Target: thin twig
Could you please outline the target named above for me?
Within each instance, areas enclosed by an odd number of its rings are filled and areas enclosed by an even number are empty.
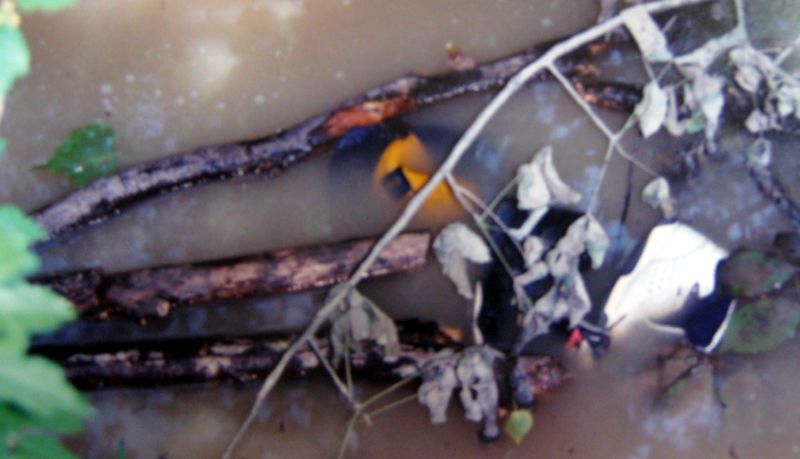
[[[487,217],[486,212],[494,210],[503,198],[507,196],[510,192],[513,187],[516,186],[519,181],[519,174],[516,174],[512,179],[495,197],[488,205],[487,210],[481,215],[481,219],[485,219]]]
[[[592,211],[599,195],[599,190],[607,172],[610,161],[614,151],[619,141],[631,126],[633,126],[635,120],[635,116],[630,116],[621,130],[615,134],[609,141],[603,163],[600,170],[600,173],[597,184],[594,189],[592,195],[588,204],[587,209],[590,213]],[[631,162],[629,164],[633,165],[635,163]]]
[[[354,393],[344,384],[328,361],[326,357],[322,352],[317,343],[315,338],[313,338],[308,341],[310,346],[326,371],[338,389],[351,405],[355,405]]]
[[[410,401],[417,399],[419,397],[415,392],[414,394],[410,394],[400,399],[383,406],[372,411],[364,414],[362,415],[367,418],[371,418]]]
[[[792,43],[785,48],[775,57],[774,61],[776,65],[781,65],[800,45],[800,35],[798,35]]]
[[[340,459],[344,458],[345,454],[346,446],[348,442],[350,437],[353,433],[355,429],[355,425],[358,420],[360,416],[360,410],[357,410],[351,417],[348,423],[345,434],[344,438],[343,438],[337,458]]]
[[[256,417],[261,406],[268,395],[277,383],[290,360],[306,341],[312,337],[340,305],[344,299],[361,279],[386,245],[405,229],[412,219],[434,191],[452,171],[485,127],[510,98],[514,95],[532,78],[544,69],[551,68],[558,58],[606,34],[623,25],[621,17],[617,16],[608,20],[553,46],[540,57],[526,66],[511,78],[508,82],[481,112],[467,129],[455,145],[445,161],[420,190],[412,197],[395,222],[378,241],[341,290],[320,309],[312,322],[299,338],[289,347],[276,367],[267,378],[259,391],[249,414],[222,455],[222,459],[230,459],[234,450]],[[707,0],[663,0],[643,5],[644,9],[651,13],[687,5],[701,3]]]
[[[347,429],[339,450],[338,458],[341,459],[345,456],[345,450],[348,440],[355,430],[355,426],[359,418],[365,415],[365,420],[370,420],[364,413],[365,409],[382,398],[388,395],[417,378],[424,371],[434,362],[441,359],[436,358],[410,375],[382,390],[365,401],[354,405],[354,412],[348,423]],[[379,409],[375,411],[381,412],[388,408],[384,407],[386,409]],[[389,404],[389,408],[393,407],[398,404]]]
[[[570,95],[583,110],[592,121],[610,141],[616,138],[616,135],[596,113],[580,94],[575,89],[570,81],[553,65],[549,65],[548,69],[556,78]],[[629,153],[617,142],[615,142],[615,148],[621,156],[652,176],[657,178],[658,174]]]
[[[344,359],[345,369],[346,385],[347,389],[350,394],[354,394],[354,390],[352,374],[351,363],[351,354],[350,350],[351,346],[351,339],[348,334],[346,339],[345,348],[345,354]],[[360,409],[359,403],[353,403],[354,409]]]
[[[515,274],[511,266],[487,227],[481,216],[471,206],[467,199],[472,199],[477,205],[483,209],[484,213],[488,212],[495,217],[500,227],[514,245],[521,255],[523,250],[512,236],[507,226],[492,212],[482,203],[478,197],[466,192],[466,189],[456,182],[452,174],[448,174],[447,179],[448,183],[453,190],[456,198],[464,209],[468,211],[490,247],[510,278],[514,278]],[[533,302],[527,294],[523,292],[519,299],[525,310],[529,309],[533,307]]]
[[[454,186],[453,182],[458,189],[458,192],[471,201],[481,209],[481,213],[479,214],[475,212],[474,218],[484,221],[488,216],[498,227],[498,228],[509,236],[512,242],[522,255],[523,250],[516,239],[510,236],[511,230],[501,218],[478,196],[469,189],[458,184],[454,179],[452,183],[448,177],[448,182],[452,188]],[[514,179],[513,184],[519,179]]]

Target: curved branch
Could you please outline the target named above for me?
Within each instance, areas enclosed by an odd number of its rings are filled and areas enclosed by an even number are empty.
[[[319,114],[285,131],[263,138],[200,148],[135,166],[116,174],[96,179],[85,187],[74,191],[58,201],[35,212],[31,215],[52,238],[101,222],[149,198],[209,182],[226,180],[238,176],[253,174],[279,175],[286,167],[309,155],[313,149],[344,135],[352,128],[375,124],[392,117],[429,105],[469,93],[476,93],[499,88],[514,74],[548,50],[554,42],[548,42],[514,55],[477,66],[470,70],[451,71],[444,74],[432,76],[408,75],[377,87],[343,104],[339,108]],[[594,69],[585,61],[608,46],[598,45],[593,47],[584,47],[557,61],[560,68],[566,75],[589,75]]]

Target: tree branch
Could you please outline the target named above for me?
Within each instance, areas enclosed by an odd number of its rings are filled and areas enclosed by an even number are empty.
[[[68,379],[81,390],[94,390],[111,387],[148,387],[183,384],[233,381],[241,383],[257,380],[272,370],[292,336],[272,336],[227,338],[186,339],[124,345],[111,348],[95,346],[91,348],[54,346],[34,348],[33,352],[54,359],[65,369]],[[380,346],[368,342],[362,343],[361,351],[351,353],[351,365],[357,375],[371,379],[399,379],[426,366],[442,355],[438,352],[448,348],[458,353],[464,346],[454,340],[435,323],[411,319],[397,322],[401,350],[397,359],[385,360]],[[568,374],[558,359],[546,356],[523,356],[518,363],[527,375],[534,393],[538,395],[551,392],[568,379]],[[289,368],[294,375],[306,376],[335,372],[324,359],[330,359],[331,348],[328,340],[320,340],[313,346],[306,344],[292,359]],[[346,388],[339,387],[343,394],[347,396]]]
[[[149,317],[165,317],[173,307],[217,299],[279,294],[329,286],[345,280],[374,243],[376,239],[362,239],[354,241],[278,250],[252,255],[212,261],[157,267],[106,275],[99,269],[50,276],[33,280],[47,286],[71,300],[84,318],[106,318],[118,316]],[[382,251],[378,260],[370,269],[367,276],[372,277],[418,269],[425,265],[430,238],[428,233],[406,233],[396,239]]]
[[[287,167],[304,158],[315,148],[344,135],[352,128],[375,124],[392,117],[465,94],[487,91],[502,87],[508,79],[551,47],[554,42],[548,42],[514,55],[477,66],[473,69],[454,71],[434,76],[408,75],[374,88],[334,109],[315,116],[285,131],[264,138],[200,148],[135,166],[116,174],[99,178],[59,200],[33,213],[32,217],[45,229],[51,238],[101,222],[131,207],[152,197],[206,183],[251,174],[278,175]],[[591,56],[606,49],[608,42],[603,41],[599,45],[581,48],[558,60],[559,69],[569,76],[591,75],[595,68],[586,62]],[[630,91],[639,92],[635,87],[629,87]]]

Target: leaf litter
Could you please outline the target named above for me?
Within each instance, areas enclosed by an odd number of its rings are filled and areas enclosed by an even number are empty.
[[[482,436],[487,439],[495,439],[501,434],[498,422],[499,390],[495,373],[495,361],[503,357],[502,353],[487,345],[469,347],[460,354],[438,361],[423,374],[423,382],[417,393],[419,402],[429,408],[432,424],[439,424],[446,421],[445,411],[454,390],[460,387],[459,398],[465,411],[465,418],[472,422],[484,422]]]
[[[400,349],[397,327],[392,319],[379,308],[376,304],[353,288],[346,296],[338,312],[331,317],[331,327],[330,338],[332,346],[332,362],[335,366],[344,358],[348,351],[361,351],[363,341],[371,341],[383,348],[384,352],[384,360],[391,362],[397,359]],[[334,297],[345,286],[339,285],[330,290],[328,298]]]
[[[519,228],[510,230],[510,237],[524,238],[522,255],[525,262],[526,271],[513,277],[515,293],[519,299],[522,332],[519,344],[520,348],[539,335],[548,333],[551,324],[567,319],[571,327],[576,327],[591,310],[592,303],[579,269],[581,258],[586,252],[595,270],[601,266],[611,242],[602,226],[592,214],[584,214],[571,224],[562,238],[550,249],[542,238],[530,234],[543,215],[553,206],[573,205],[581,199],[581,195],[566,184],[559,175],[552,161],[552,147],[546,146],[537,153],[530,163],[520,166],[518,172],[517,201],[519,210],[532,211],[526,222]],[[472,261],[483,262],[491,258],[487,245],[481,238],[462,223],[449,225],[435,240],[434,249],[445,273],[451,278],[463,296],[471,299],[472,291],[466,272],[466,254],[473,254]],[[551,275],[555,284],[529,308],[530,302],[522,301],[521,297],[526,296],[525,286]]]

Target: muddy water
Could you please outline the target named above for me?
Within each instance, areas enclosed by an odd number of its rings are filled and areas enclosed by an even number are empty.
[[[201,145],[262,136],[302,120],[378,84],[409,72],[433,73],[446,69],[444,47],[449,40],[480,61],[505,55],[542,40],[568,34],[590,24],[596,12],[593,2],[436,0],[423,2],[258,0],[254,1],[84,1],[76,8],[54,16],[34,15],[23,19],[33,52],[33,71],[10,95],[0,132],[10,143],[0,163],[0,199],[32,210],[68,192],[68,183],[45,172],[31,172],[73,127],[98,120],[116,127],[121,162],[131,164]],[[762,358],[732,362],[733,374],[721,383],[722,398],[734,409],[724,411],[708,397],[665,409],[652,407],[647,376],[639,376],[646,359],[664,340],[642,337],[615,344],[609,357],[590,367],[581,355],[570,360],[574,381],[538,406],[535,432],[518,448],[506,439],[491,445],[478,444],[474,426],[462,420],[461,408],[451,407],[448,424],[431,428],[425,412],[413,402],[375,418],[373,428],[360,427],[350,447],[354,457],[614,457],[625,458],[696,457],[789,457],[800,452],[797,406],[798,383],[790,370],[800,351],[796,342]],[[98,265],[110,270],[209,258],[380,233],[398,212],[397,206],[363,199],[362,193],[330,192],[330,152],[323,152],[273,181],[256,177],[203,187],[159,199],[42,251],[46,268],[61,269]],[[217,456],[247,411],[255,389],[215,386],[139,391],[107,390],[91,395],[99,414],[75,446],[83,457],[111,457],[123,441],[128,458],[192,458]],[[557,166],[567,181],[584,194],[584,207],[597,181],[605,147],[592,125],[554,84],[540,84],[523,91],[494,121],[483,138],[494,154],[473,152],[467,160],[498,179],[484,190],[488,195],[512,175],[516,165],[546,143],[554,145]],[[238,453],[238,457],[331,457],[337,450],[349,415],[345,403],[326,381],[289,381],[278,388]],[[778,211],[761,199],[735,156],[703,163],[703,173],[679,186],[679,215],[730,248],[747,241],[761,242],[786,223]],[[152,336],[303,327],[325,293],[315,292],[281,299],[210,305],[140,332],[115,325],[105,331],[107,337],[136,333]],[[364,290],[396,317],[420,316],[463,327],[466,307],[432,266],[421,274],[366,284]],[[633,190],[639,189],[648,176],[615,157],[600,193],[599,217],[615,238],[617,253],[629,250],[659,215],[632,198],[624,227],[621,223],[629,172]],[[409,117],[409,124],[464,127],[488,97],[474,95]],[[655,168],[670,144],[631,142],[628,149]],[[615,52],[608,63],[633,79],[638,58]],[[595,279],[593,292],[599,300],[611,277],[608,273]],[[416,221],[416,227],[442,223],[435,218]],[[742,147],[731,137],[726,148],[735,151]],[[379,388],[364,382],[361,396]],[[475,179],[476,171],[462,170],[465,180]],[[614,125],[623,121],[617,116],[606,114]]]

